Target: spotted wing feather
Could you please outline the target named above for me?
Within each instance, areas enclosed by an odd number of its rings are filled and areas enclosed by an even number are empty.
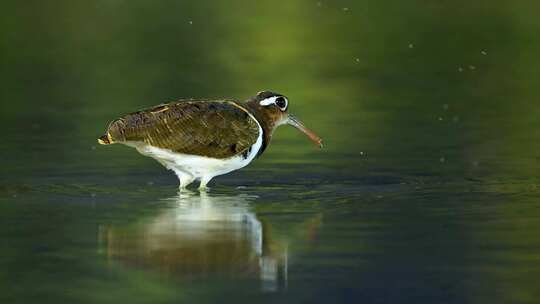
[[[233,102],[209,101],[184,101],[160,105],[152,108],[129,114],[111,123],[108,133],[113,142],[139,142],[185,154],[198,155],[223,159],[246,152],[256,141],[258,137],[259,129],[257,122],[240,106]]]

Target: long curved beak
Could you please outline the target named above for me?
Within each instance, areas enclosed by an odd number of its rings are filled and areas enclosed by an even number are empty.
[[[288,124],[296,128],[301,131],[311,140],[321,148],[323,147],[322,140],[321,138],[312,131],[306,127],[305,127],[303,123],[294,116],[292,114],[288,114],[287,124]]]

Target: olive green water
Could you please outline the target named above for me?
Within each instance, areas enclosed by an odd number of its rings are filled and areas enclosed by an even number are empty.
[[[1,303],[255,303],[538,303],[540,274],[540,142],[540,49],[538,3],[498,1],[253,1],[52,1],[3,2],[0,15],[1,84],[0,125],[0,299]],[[177,178],[154,161],[125,146],[98,146],[96,140],[111,119],[141,108],[184,97],[210,98],[233,97],[244,99],[266,88],[289,96],[290,110],[325,139],[325,149],[319,150],[294,128],[280,127],[266,153],[245,169],[212,180],[210,192],[177,194]]]

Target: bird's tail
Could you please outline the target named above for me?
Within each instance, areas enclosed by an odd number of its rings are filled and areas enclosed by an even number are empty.
[[[103,145],[107,145],[124,142],[126,141],[125,136],[125,124],[123,118],[112,121],[107,128],[105,134],[98,138],[98,143]]]
[[[112,144],[112,140],[110,135],[107,131],[107,133],[98,138],[98,143],[102,145],[107,145]]]

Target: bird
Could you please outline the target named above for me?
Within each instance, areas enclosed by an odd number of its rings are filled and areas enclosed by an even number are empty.
[[[184,190],[194,181],[199,180],[199,190],[206,190],[211,179],[244,167],[263,154],[267,148],[277,127],[288,124],[303,132],[309,139],[322,148],[322,139],[307,127],[297,118],[288,112],[289,102],[286,96],[270,91],[262,91],[242,102],[234,99],[211,100],[195,99],[183,99],[159,105],[128,114],[111,122],[104,135],[98,138],[98,143],[104,145],[121,144],[135,148],[140,154],[153,158],[178,176],[180,190]]]

